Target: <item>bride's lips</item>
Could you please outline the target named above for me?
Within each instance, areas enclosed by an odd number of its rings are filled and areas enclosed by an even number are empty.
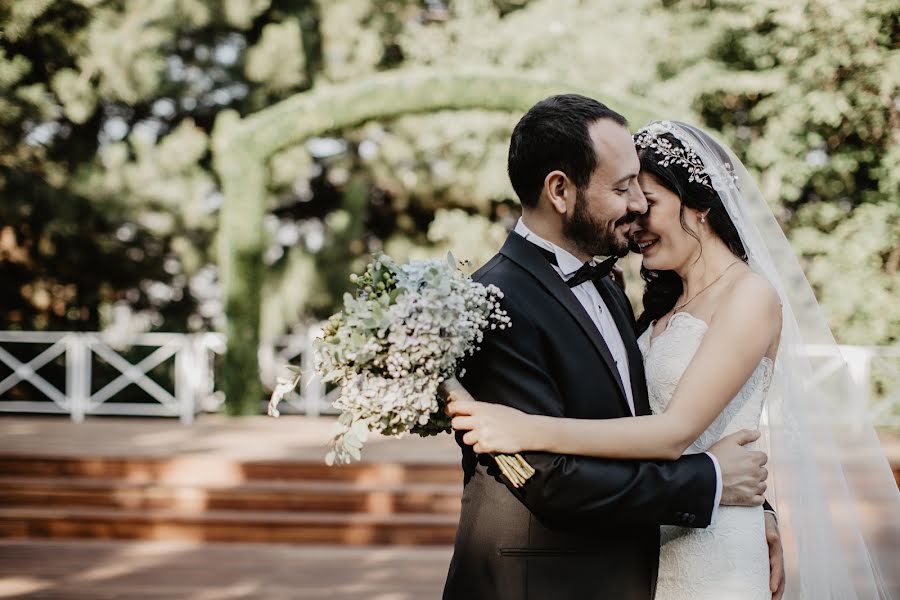
[[[660,238],[646,238],[641,240],[635,239],[633,242],[636,251],[642,254],[645,254],[657,244]]]

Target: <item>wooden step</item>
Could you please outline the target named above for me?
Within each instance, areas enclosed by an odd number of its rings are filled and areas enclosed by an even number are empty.
[[[359,463],[329,467],[323,463],[300,461],[257,461],[241,462],[214,456],[144,457],[34,457],[10,455],[0,455],[0,476],[12,475],[48,477],[62,476],[118,478],[134,481],[177,481],[180,477],[202,476],[206,484],[229,484],[236,478],[243,480],[310,480],[400,483],[407,481],[423,483],[453,483],[461,481],[461,470],[457,464],[431,464]]]
[[[360,513],[213,511],[206,511],[200,514],[177,510],[148,510],[79,508],[13,507],[0,509],[0,537],[15,538],[73,538],[208,541],[363,545],[401,544],[408,545],[440,545],[453,543],[457,522],[457,516],[431,514],[379,515]]]
[[[40,506],[45,507],[99,507],[131,509],[173,509],[196,513],[211,510],[272,511],[390,514],[406,514],[410,513],[459,515],[461,486],[456,484],[369,484],[354,482],[304,481],[259,481],[230,486],[140,483],[119,480],[79,478],[2,477],[0,481],[0,507]]]
[[[359,463],[329,467],[322,462],[282,461],[252,461],[244,462],[213,456],[143,457],[37,457],[0,454],[0,476],[33,477],[93,477],[105,479],[120,479],[132,482],[189,483],[195,485],[234,485],[249,481],[334,481],[389,484],[414,483],[443,484],[462,484],[462,470],[457,463]]]

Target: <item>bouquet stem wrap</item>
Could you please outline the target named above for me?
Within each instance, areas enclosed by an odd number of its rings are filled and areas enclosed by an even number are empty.
[[[494,455],[494,459],[501,472],[512,484],[516,488],[520,488],[534,475],[535,471],[519,453],[512,455],[500,454]],[[464,400],[475,400],[458,380],[455,376],[446,380],[439,386],[438,390],[442,398],[449,403],[451,399]]]

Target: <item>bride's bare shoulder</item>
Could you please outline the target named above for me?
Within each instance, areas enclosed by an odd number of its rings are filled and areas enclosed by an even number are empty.
[[[781,316],[781,301],[776,289],[765,277],[748,268],[737,275],[721,299],[718,312],[723,309],[731,315],[738,313],[751,317],[758,317],[777,320],[780,324]]]
[[[739,273],[733,284],[731,293],[740,296],[760,302],[767,304],[765,305],[774,304],[780,306],[781,303],[777,291],[770,281],[763,276],[748,268],[744,271]]]

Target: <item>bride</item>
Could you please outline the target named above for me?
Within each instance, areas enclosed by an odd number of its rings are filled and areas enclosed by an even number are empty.
[[[869,427],[855,427],[855,435],[847,430],[854,415],[846,414],[846,370],[836,369],[817,385],[806,346],[827,343],[825,354],[842,361],[801,270],[756,185],[736,156],[704,132],[682,123],[663,121],[650,124],[634,136],[642,167],[639,182],[649,207],[631,247],[643,255],[644,312],[638,322],[652,415],[603,420],[571,419],[531,415],[503,405],[477,402],[462,390],[455,392],[448,407],[455,428],[477,453],[515,453],[527,450],[626,459],[674,459],[685,453],[704,452],[724,435],[765,425],[773,471],[769,496],[777,500],[788,569],[788,598],[888,598],[891,594],[881,577],[888,555],[850,512],[860,509],[853,493],[876,492],[886,511],[900,512],[896,487]],[[719,507],[713,523],[705,529],[662,527],[657,599],[664,600],[711,598],[772,599],[762,507]],[[881,476],[867,481],[865,490],[852,489],[854,475],[864,471]]]

